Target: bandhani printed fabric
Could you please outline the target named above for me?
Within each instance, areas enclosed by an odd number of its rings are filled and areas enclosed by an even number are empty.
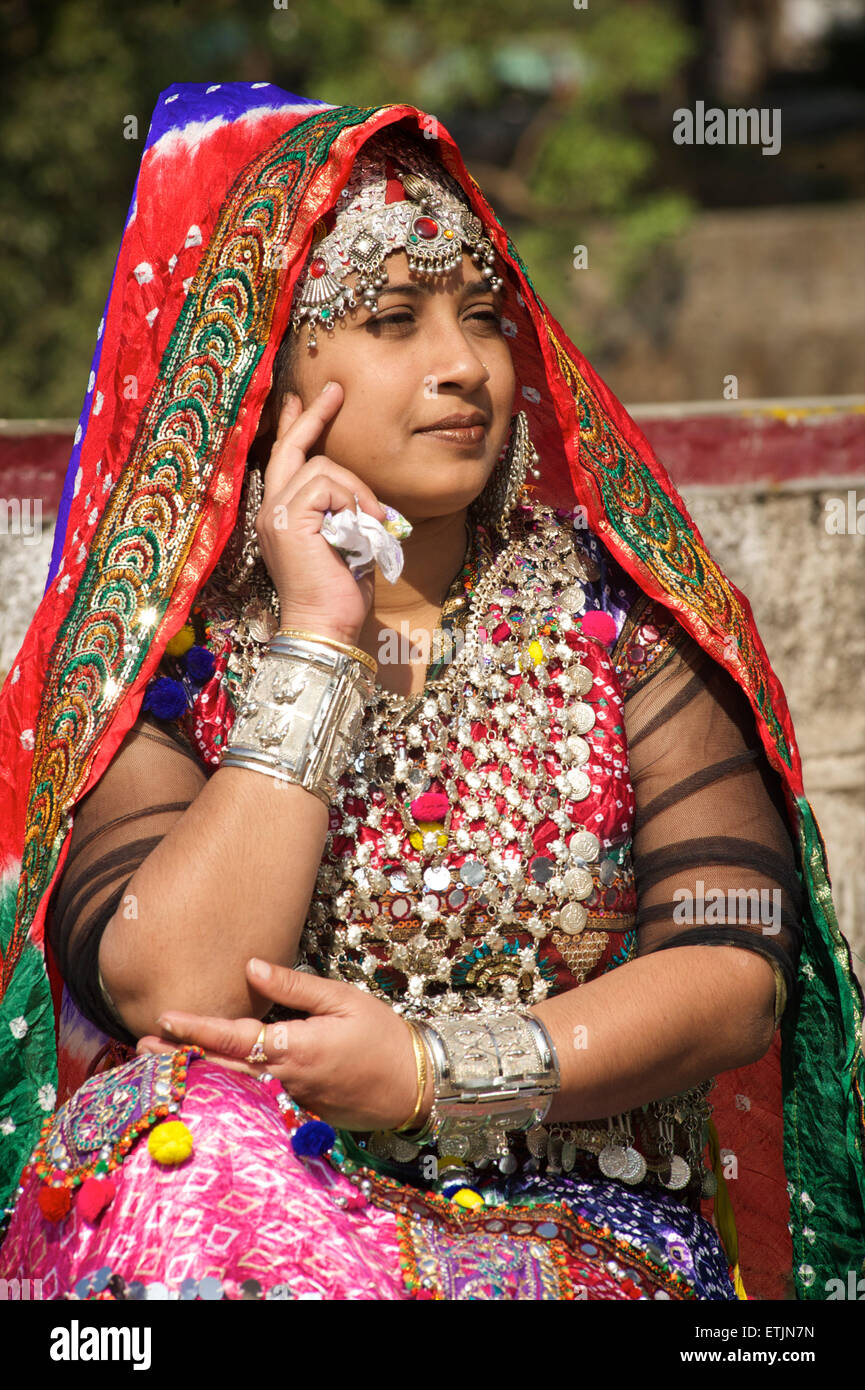
[[[57,1096],[55,1022],[63,1008],[60,981],[47,972],[43,947],[46,903],[65,860],[75,804],[97,783],[136,718],[147,683],[216,563],[235,523],[247,455],[270,384],[275,352],[287,326],[291,294],[318,219],[333,206],[360,145],[380,128],[399,121],[435,137],[438,155],[464,189],[507,267],[505,326],[532,439],[545,463],[537,500],[551,506],[582,505],[590,528],[629,577],[734,678],[750,702],[768,759],[781,776],[808,899],[797,1008],[786,1013],[781,1039],[758,1065],[722,1076],[714,1106],[719,1129],[740,1154],[739,1181],[732,1196],[741,1240],[769,1246],[790,1213],[797,1293],[821,1298],[826,1279],[861,1266],[865,1199],[861,1041],[862,998],[833,906],[822,838],[803,790],[799,754],[783,692],[756,630],[748,602],[712,560],[680,497],[640,431],[539,300],[523,263],[441,122],[406,104],[359,109],[309,102],[262,83],[172,87],[160,100],[151,127],[98,341],[63,498],[45,595],[0,695],[0,763],[4,800],[0,861],[0,948],[2,956],[0,1175],[8,1195]],[[763,1145],[746,1141],[740,1095],[759,1098]],[[765,1153],[781,1151],[782,1118],[788,1190],[766,1174]],[[78,1034],[82,1057],[104,1040]]]

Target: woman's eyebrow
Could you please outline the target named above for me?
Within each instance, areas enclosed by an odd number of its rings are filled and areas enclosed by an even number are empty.
[[[416,281],[393,285],[389,284],[378,291],[378,299],[388,294],[428,294],[434,292],[435,286],[430,286]],[[490,286],[488,281],[481,279],[476,279],[465,284],[460,291],[460,298],[465,298],[470,294],[490,291]]]

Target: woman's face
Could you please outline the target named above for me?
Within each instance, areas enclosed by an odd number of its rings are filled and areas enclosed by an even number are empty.
[[[379,293],[376,313],[362,307],[348,311],[331,332],[318,328],[316,349],[307,348],[308,329],[302,328],[295,349],[293,380],[305,407],[330,379],[341,383],[345,393],[342,407],[321,436],[316,448],[366,482],[382,502],[395,507],[413,522],[460,511],[482,492],[508,436],[515,385],[513,363],[499,320],[498,298],[466,252],[452,273],[428,277],[409,270],[404,251],[387,257],[388,286]],[[450,436],[429,430],[450,415],[479,425]]]

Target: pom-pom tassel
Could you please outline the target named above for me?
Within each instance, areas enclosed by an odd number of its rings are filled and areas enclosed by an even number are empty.
[[[300,1157],[317,1157],[332,1148],[336,1137],[334,1129],[328,1124],[319,1120],[312,1120],[303,1124],[292,1134],[290,1142],[295,1153]]]
[[[61,1186],[41,1186],[37,1198],[39,1207],[44,1217],[51,1222],[57,1223],[63,1220],[70,1210],[71,1202],[71,1191],[66,1185]]]
[[[150,1131],[148,1139],[148,1150],[152,1158],[158,1163],[164,1166],[173,1166],[184,1162],[193,1152],[193,1138],[187,1126],[181,1121],[168,1121],[158,1125]]]
[[[77,1199],[78,1208],[86,1221],[91,1224],[95,1224],[114,1199],[116,1188],[113,1179],[90,1176],[86,1179],[80,1188]]]

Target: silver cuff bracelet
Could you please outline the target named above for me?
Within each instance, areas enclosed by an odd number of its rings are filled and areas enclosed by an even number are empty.
[[[428,1124],[422,1133],[410,1137],[415,1144],[437,1142],[439,1153],[472,1160],[508,1152],[507,1133],[527,1129],[541,1123],[561,1082],[555,1047],[544,1025],[530,1012],[515,1012],[497,1015],[474,1015],[417,1022],[433,1065],[435,1100]]]
[[[244,767],[305,788],[329,805],[339,780],[356,752],[366,704],[376,686],[371,671],[358,660],[314,639],[273,638],[240,702],[220,766]]]

